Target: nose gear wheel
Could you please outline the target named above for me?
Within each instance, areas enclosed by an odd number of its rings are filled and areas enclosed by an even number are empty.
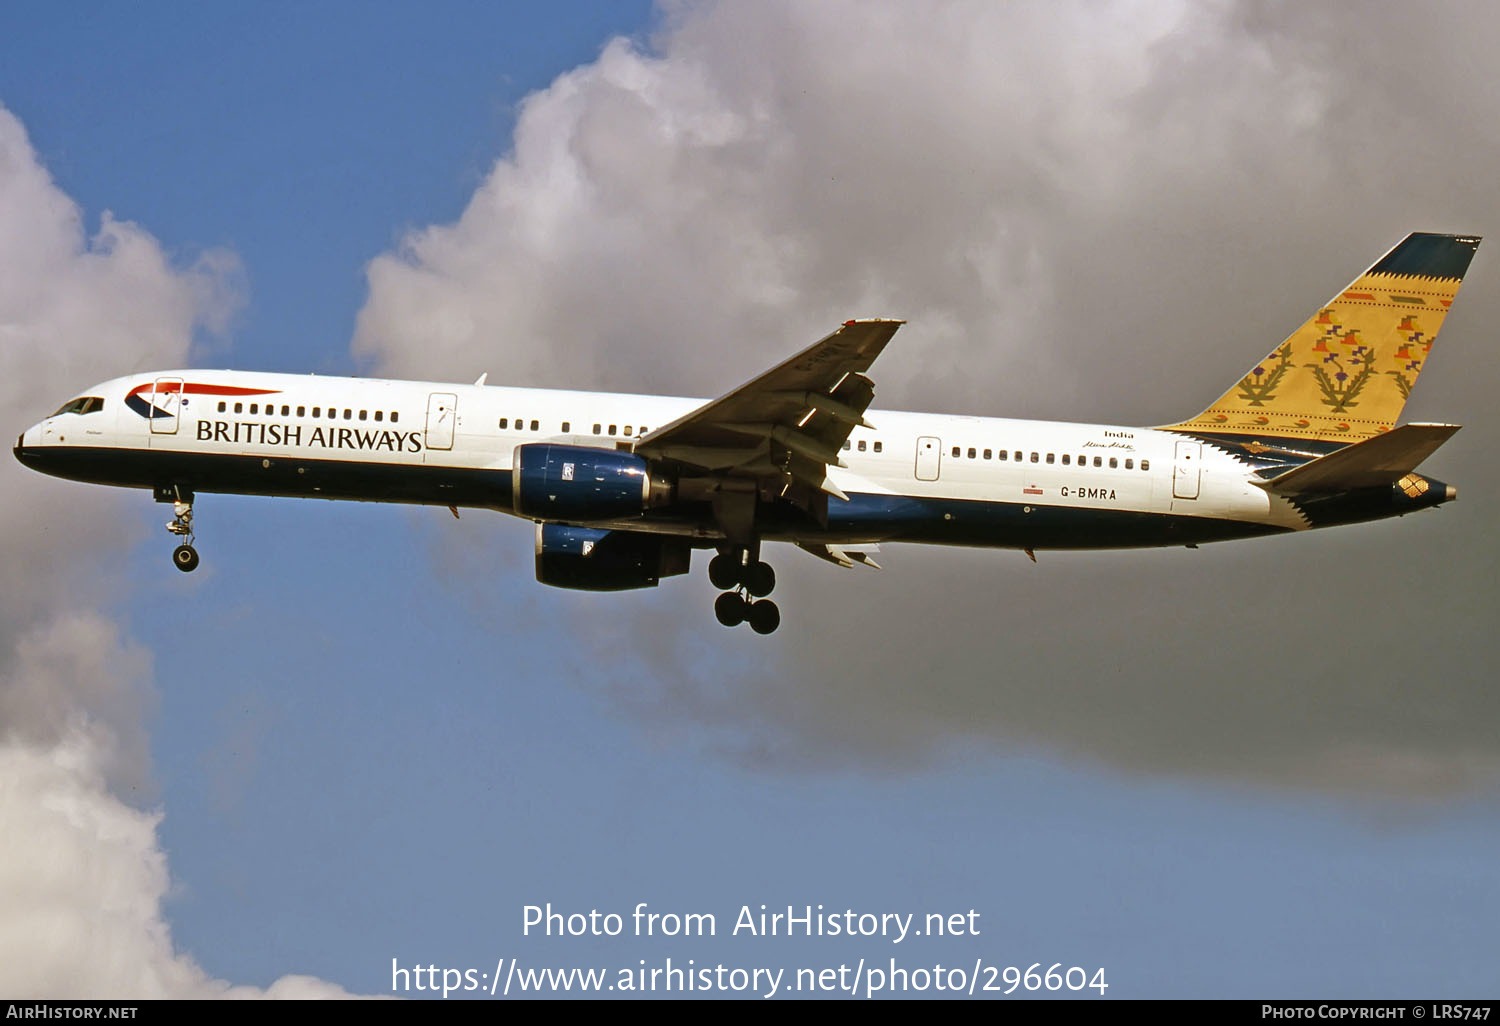
[[[193,511],[191,497],[185,499],[179,496],[173,503],[174,518],[165,525],[168,532],[186,540],[172,551],[172,564],[183,572],[192,572],[199,564],[199,556],[192,543],[195,539],[193,528]]]

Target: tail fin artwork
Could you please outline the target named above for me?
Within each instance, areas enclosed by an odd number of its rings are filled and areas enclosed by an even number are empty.
[[[1412,233],[1334,298],[1200,415],[1166,429],[1225,435],[1255,434],[1264,436],[1356,442],[1389,431],[1397,421],[1480,242],[1479,236]]]

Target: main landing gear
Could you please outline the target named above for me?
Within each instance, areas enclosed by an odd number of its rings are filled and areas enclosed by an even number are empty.
[[[184,543],[179,545],[173,550],[172,557],[173,565],[183,572],[192,572],[199,564],[199,556],[192,544],[194,537],[192,525],[193,514],[191,493],[186,493],[186,499],[181,492],[173,503],[174,518],[165,525],[169,532],[185,539]]]
[[[723,626],[732,627],[747,621],[756,633],[766,635],[776,631],[781,621],[779,610],[775,603],[765,598],[775,588],[775,573],[770,565],[759,560],[757,551],[740,547],[727,547],[709,563],[709,578],[716,587],[727,590],[716,599],[714,606],[716,618]]]

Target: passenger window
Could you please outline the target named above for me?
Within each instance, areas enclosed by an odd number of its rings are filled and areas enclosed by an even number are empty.
[[[983,450],[983,459],[988,460],[992,459],[992,450],[987,448]]]
[[[1002,461],[1008,460],[1008,451],[1004,450],[999,450],[997,454],[997,458]]]
[[[499,418],[498,425],[499,429],[507,429],[508,425],[508,418],[504,417]]]
[[[1046,456],[1045,462],[1050,465],[1054,463],[1055,458],[1053,453],[1047,453]]]
[[[234,414],[241,414],[243,411],[243,404],[238,402],[234,404]]]
[[[961,448],[955,445],[952,449],[952,456],[956,458],[960,457],[961,453]]]
[[[842,448],[847,451],[852,449],[852,442],[846,439],[843,444]]]
[[[1035,463],[1039,462],[1039,454],[1036,452],[1032,452],[1030,455],[1030,462]]]
[[[976,458],[977,453],[975,447],[969,447],[967,454],[968,458],[972,459]]]
[[[532,420],[530,426],[530,430],[535,431],[539,430],[539,422],[536,420]]]
[[[612,436],[616,435],[617,431],[617,425],[611,424],[608,429],[608,434]]]
[[[1014,451],[1014,460],[1018,462],[1022,461],[1023,457],[1023,453],[1020,451]]]
[[[299,405],[297,408],[296,416],[301,418],[306,416],[306,407]]]
[[[1143,458],[1141,461],[1140,469],[1144,471],[1149,471],[1149,461]]]
[[[217,411],[220,413],[225,413],[227,406],[226,402],[220,401],[217,405]]]
[[[1097,468],[1102,466],[1102,458],[1097,456],[1093,457],[1093,466]]]
[[[367,411],[363,409],[359,411],[358,419],[361,421],[367,420]]]
[[[282,405],[281,416],[286,417],[290,415],[290,409],[289,405]]]
[[[1116,469],[1118,465],[1118,461],[1115,457],[1111,457],[1109,461],[1109,467],[1112,469]]]
[[[347,420],[351,420],[353,412],[351,408],[346,408],[343,412],[343,419]]]
[[[862,452],[866,451],[867,444],[865,440],[860,440],[858,443],[858,450]]]
[[[1133,469],[1133,459],[1127,458],[1125,461],[1125,469],[1129,470]]]
[[[384,411],[379,410],[375,411],[374,418],[376,422],[383,422],[383,417]]]
[[[316,406],[312,408],[312,416],[316,418],[320,417],[321,413],[321,408]]]
[[[399,418],[399,415],[397,411],[391,411],[390,421],[393,423],[397,422]]]
[[[564,433],[570,433],[570,421],[563,421],[561,425],[561,431]]]
[[[882,452],[882,441],[874,441],[873,448],[874,452],[878,453]]]
[[[626,425],[623,430],[623,434],[627,437],[630,437],[632,434],[633,426],[629,425]]]
[[[598,435],[602,432],[602,425],[596,422],[593,426],[593,434]]]
[[[1070,454],[1062,454],[1061,461],[1062,465],[1066,466],[1070,465]]]

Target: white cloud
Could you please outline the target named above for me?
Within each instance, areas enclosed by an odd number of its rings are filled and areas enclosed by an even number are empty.
[[[190,957],[174,950],[162,907],[169,887],[168,867],[156,833],[162,814],[133,808],[112,795],[101,763],[98,737],[83,730],[46,745],[0,744],[0,834],[8,838],[7,857],[0,861],[0,891],[7,914],[0,918],[0,991],[17,998],[180,998],[245,997],[296,998],[349,996],[340,987],[306,976],[288,975],[266,988],[235,987],[204,972]]]
[[[162,909],[170,878],[156,831],[162,812],[141,810],[151,791],[145,720],[152,706],[151,654],[122,635],[106,608],[124,584],[110,568],[126,549],[119,495],[49,480],[8,459],[0,463],[0,564],[6,568],[0,596],[0,837],[5,838],[0,883],[0,994],[37,998],[259,996],[262,992],[214,979],[173,947]],[[57,188],[37,160],[19,120],[0,107],[0,419],[18,431],[85,386],[131,370],[183,365],[197,329],[221,329],[238,303],[238,266],[231,254],[209,253],[188,270],[171,267],[157,241],[136,225],[105,214],[92,237],[77,206]],[[305,977],[287,975],[263,993],[271,997],[340,995],[340,988]]]
[[[650,51],[623,40],[522,103],[513,142],[457,222],[418,230],[373,263],[352,350],[384,374],[521,384],[716,395],[855,314],[910,319],[876,368],[877,406],[1159,424],[1193,413],[1407,230],[1481,230],[1496,208],[1482,169],[1500,158],[1495,97],[1478,84],[1500,32],[1500,17],[1462,5],[1347,13],[1289,3],[894,4],[766,2],[671,5]],[[1498,610],[1485,568],[1497,562],[1481,496],[1453,510],[1303,539],[1238,543],[1191,554],[1045,555],[1037,568],[1011,553],[935,553],[892,547],[882,577],[862,580],[777,552],[784,629],[770,642],[715,631],[702,587],[669,580],[660,599],[619,601],[617,633],[650,655],[658,677],[620,702],[644,715],[737,730],[739,751],[778,765],[854,758],[895,765],[975,739],[1155,771],[1418,793],[1493,783],[1500,756],[1493,734],[1492,635],[1465,626]],[[1450,342],[1412,405],[1416,418],[1489,410],[1473,333],[1497,311],[1492,289],[1469,285],[1449,323]],[[1432,472],[1482,482],[1500,432],[1480,423],[1439,455]],[[1447,710],[1451,733],[1415,728],[1434,707]],[[709,648],[708,662],[672,656]]]

